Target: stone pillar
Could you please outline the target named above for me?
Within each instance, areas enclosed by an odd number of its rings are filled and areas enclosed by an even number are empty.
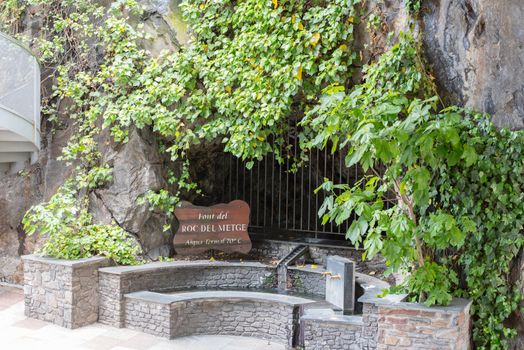
[[[108,259],[101,257],[95,257],[77,260],[65,260],[42,257],[35,255],[22,256],[24,263],[24,286],[25,312],[26,316],[53,323],[60,326],[73,329],[97,322],[98,318],[98,268],[110,265]]]
[[[338,256],[329,256],[327,259],[327,264],[326,268],[327,272],[326,289],[326,300],[336,306],[340,307],[343,311],[344,314],[353,314],[355,302],[355,271],[354,262],[346,258]]]
[[[470,333],[471,324],[470,313],[471,301],[464,299],[454,298],[449,306],[439,306],[427,307],[421,304],[409,303],[393,303],[383,302],[377,305],[378,324],[377,329],[377,350],[394,350],[427,349],[452,350],[471,350]]]

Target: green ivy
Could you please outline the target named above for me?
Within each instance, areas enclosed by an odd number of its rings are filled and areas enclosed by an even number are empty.
[[[320,103],[308,113],[302,123],[306,128],[302,144],[307,149],[331,145],[333,149],[349,147],[346,166],[361,166],[366,175],[354,185],[337,184],[327,181],[319,188],[329,194],[319,212],[325,223],[331,221],[339,225],[356,214],[358,219],[351,223],[346,236],[356,245],[363,245],[368,259],[379,253],[385,257],[388,268],[387,273],[402,271],[409,273],[402,286],[394,287],[395,291],[407,292],[411,300],[422,301],[427,305],[448,304],[453,296],[464,296],[473,299],[474,339],[478,349],[506,349],[508,341],[517,332],[505,326],[505,321],[517,308],[522,295],[509,282],[511,264],[523,246],[524,208],[522,204],[524,189],[524,131],[497,130],[486,115],[480,115],[455,107],[439,109],[438,98],[432,97],[432,87],[418,55],[419,45],[411,36],[401,35],[400,41],[365,70],[364,83],[347,90],[337,85],[328,87]],[[388,208],[385,203],[392,195],[397,199]],[[462,274],[466,277],[460,282],[458,276]]]
[[[25,232],[29,235],[37,233],[43,234],[47,237],[40,250],[42,254],[56,258],[72,260],[99,255],[105,256],[119,264],[128,265],[134,265],[140,263],[141,247],[131,235],[116,225],[109,225],[93,224],[91,216],[88,212],[88,203],[85,197],[79,200],[79,189],[74,180],[68,180],[48,202],[34,206],[27,212],[22,221]]]

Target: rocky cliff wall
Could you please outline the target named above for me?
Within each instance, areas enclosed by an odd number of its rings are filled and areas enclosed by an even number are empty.
[[[158,151],[158,145],[149,130],[131,130],[128,144],[115,144],[107,134],[101,135],[98,141],[104,161],[114,168],[114,180],[108,187],[92,192],[90,208],[96,222],[103,223],[114,222],[137,237],[147,256],[155,258],[161,255],[169,255],[172,250],[172,231],[164,232],[163,226],[167,221],[165,216],[150,211],[146,205],[136,205],[137,198],[150,190],[157,190],[165,186],[163,160]],[[75,131],[75,127],[67,118],[64,111],[59,113],[60,124],[52,124],[45,120],[42,121],[42,149],[37,162],[18,174],[0,178],[0,282],[20,284],[23,280],[21,255],[32,253],[38,245],[39,237],[26,237],[21,225],[21,221],[26,211],[33,205],[49,199],[72,171],[62,162],[57,160],[70,137]],[[144,16],[139,19],[150,36],[142,45],[154,55],[158,55],[162,50],[176,50],[190,39],[187,27],[182,20],[178,6],[179,1],[161,0],[143,0],[146,10]],[[32,36],[37,35],[42,24],[38,17],[38,8],[29,8],[20,28]],[[42,99],[49,98],[52,90],[49,79],[42,87]]]
[[[427,58],[432,65],[434,75],[443,95],[451,102],[491,114],[495,123],[499,126],[515,129],[524,128],[524,42],[524,27],[521,22],[524,17],[524,1],[517,0],[425,0],[422,18],[424,29],[423,34]]]

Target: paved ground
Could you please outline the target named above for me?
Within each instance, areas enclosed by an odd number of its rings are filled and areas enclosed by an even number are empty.
[[[142,333],[125,329],[119,329],[99,324],[89,326],[74,330],[65,329],[42,321],[26,318],[24,314],[23,296],[21,290],[13,288],[0,287],[0,349],[27,350],[146,350],[274,350],[283,350],[285,346],[251,338],[219,336],[198,336],[181,338],[169,341]]]

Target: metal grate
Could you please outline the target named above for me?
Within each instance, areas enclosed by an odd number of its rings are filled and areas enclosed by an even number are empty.
[[[268,155],[265,159],[254,164],[252,169],[248,170],[243,162],[235,157],[229,157],[229,175],[225,179],[225,201],[230,201],[234,199],[241,199],[247,202],[251,208],[251,231],[270,237],[280,237],[288,239],[295,237],[308,237],[320,239],[344,239],[351,220],[339,226],[333,223],[323,225],[317,214],[326,196],[320,191],[314,195],[314,190],[324,182],[325,177],[336,183],[352,183],[361,175],[356,167],[348,168],[344,165],[345,152],[338,152],[332,155],[327,149],[314,151],[309,156],[309,161],[295,171],[291,171],[293,163],[289,160],[281,164],[276,160],[274,155]],[[294,148],[298,149],[295,141]]]

